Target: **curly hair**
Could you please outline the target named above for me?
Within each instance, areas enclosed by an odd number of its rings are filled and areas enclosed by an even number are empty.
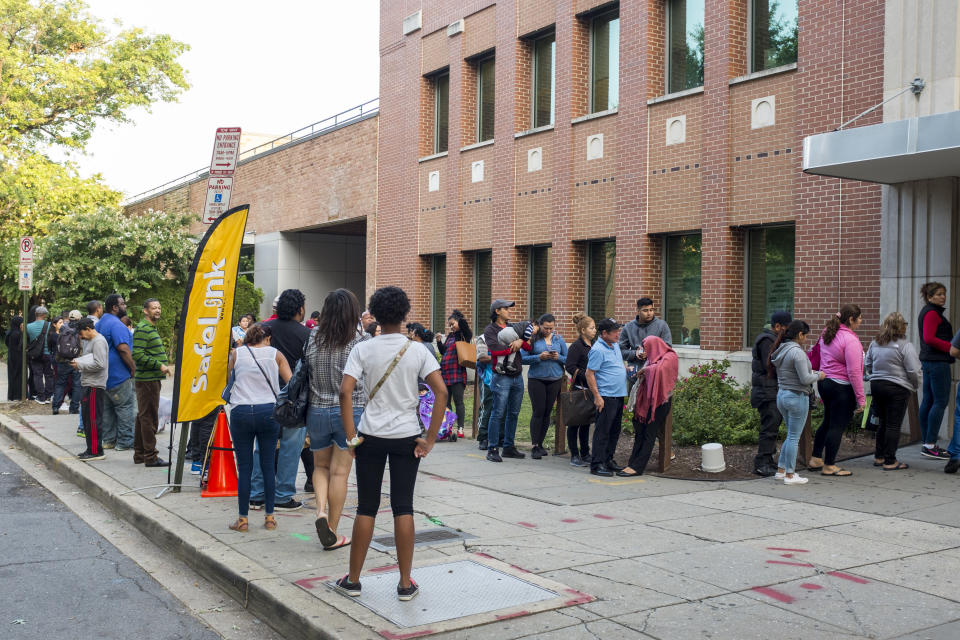
[[[463,313],[459,309],[454,309],[451,313],[448,319],[452,318],[457,321],[460,335],[462,340],[468,342],[472,341],[473,334],[468,322]]]
[[[277,317],[281,320],[292,320],[305,305],[305,296],[299,289],[286,289],[280,295],[277,304]]]
[[[410,310],[410,302],[406,293],[397,286],[386,286],[376,290],[369,300],[369,311],[381,325],[385,324],[392,325],[401,324]]]
[[[272,335],[271,327],[258,322],[250,326],[245,333],[243,344],[246,345],[256,345],[262,342]]]

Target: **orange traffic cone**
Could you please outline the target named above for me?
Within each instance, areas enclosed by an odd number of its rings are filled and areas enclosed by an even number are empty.
[[[238,493],[238,485],[237,474],[232,445],[225,412],[221,411],[218,415],[214,434],[208,480],[206,487],[201,493],[201,497],[236,497]]]

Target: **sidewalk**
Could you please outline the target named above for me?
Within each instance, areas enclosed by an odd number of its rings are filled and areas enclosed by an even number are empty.
[[[388,550],[369,552],[361,602],[341,596],[325,585],[346,572],[348,550],[322,551],[313,526],[312,496],[303,510],[278,514],[279,530],[270,533],[261,528],[262,512],[251,512],[251,532],[243,535],[226,529],[236,514],[236,498],[201,499],[196,487],[155,499],[157,488],[126,494],[130,489],[163,484],[167,471],[132,465],[132,454],[109,451],[107,460],[84,464],[71,457],[82,449],[74,415],[24,417],[29,427],[2,416],[0,431],[140,528],[157,544],[184,559],[288,638],[477,638],[739,638],[960,638],[960,496],[958,478],[942,473],[943,464],[922,459],[913,448],[900,451],[912,469],[893,473],[872,467],[872,458],[847,461],[852,478],[829,479],[814,475],[806,486],[786,487],[770,478],[718,484],[647,477],[637,479],[599,478],[569,466],[566,457],[487,463],[472,441],[439,444],[421,466],[415,504],[418,531],[447,527],[472,537],[418,546],[414,557],[423,593],[404,608],[389,598],[387,619],[373,612],[379,587],[394,588],[396,556]],[[480,583],[455,578],[465,568],[482,572],[492,567],[500,584],[473,596],[462,595]],[[390,534],[392,523],[385,494],[377,534]],[[477,613],[470,606],[503,598],[503,607]],[[534,599],[519,603],[508,600],[518,588]],[[347,516],[357,504],[352,483],[347,498]],[[441,587],[443,575],[452,573],[452,586]],[[340,529],[348,534],[349,516]]]

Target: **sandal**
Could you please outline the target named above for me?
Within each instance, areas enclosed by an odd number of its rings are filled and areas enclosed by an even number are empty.
[[[248,532],[248,517],[238,517],[237,521],[233,523],[228,526],[229,529],[240,532]]]
[[[884,466],[884,462],[875,458],[873,464],[874,467],[877,467]]]
[[[327,514],[321,514],[315,521],[315,525],[318,537],[321,543],[325,549],[336,545],[338,541],[338,537],[329,527]]]
[[[335,544],[322,547],[326,551],[334,550],[351,545],[352,540],[347,538],[344,536],[338,536]]]
[[[808,463],[808,470],[814,471],[822,469],[824,465],[823,459],[816,457],[811,457]]]
[[[821,475],[827,476],[844,477],[851,476],[853,475],[851,471],[837,467],[833,472],[821,471]]]
[[[268,530],[275,530],[278,525],[273,514],[265,515],[264,527]]]
[[[905,470],[910,468],[908,464],[903,462],[897,462],[895,466],[889,467],[883,464],[883,469],[886,471]]]

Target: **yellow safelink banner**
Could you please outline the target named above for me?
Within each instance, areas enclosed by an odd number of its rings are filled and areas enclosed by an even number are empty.
[[[181,312],[174,394],[171,417],[172,424],[199,420],[224,403],[221,397],[227,378],[227,366],[231,344],[232,314],[240,253],[249,209],[249,204],[230,209],[215,220],[201,240],[189,273],[184,302]]]

